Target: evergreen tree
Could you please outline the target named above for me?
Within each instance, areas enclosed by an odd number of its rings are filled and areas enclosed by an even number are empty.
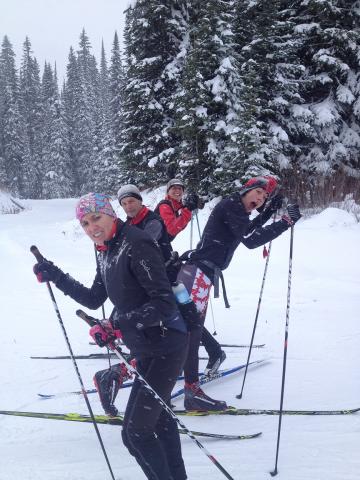
[[[32,198],[39,198],[41,195],[41,156],[42,146],[41,141],[42,113],[40,71],[37,60],[33,57],[32,53],[30,39],[26,37],[23,47],[23,53],[20,71],[20,111],[22,115],[29,144],[29,159],[22,164],[23,195]]]
[[[74,184],[76,195],[92,190],[94,168],[96,157],[97,127],[97,120],[100,110],[99,74],[95,58],[92,54],[89,40],[84,30],[80,36],[79,49],[76,56],[72,48],[70,51],[67,69],[67,78],[63,94],[64,102],[65,120],[69,135],[69,151],[73,172]]]
[[[240,101],[241,83],[238,59],[234,46],[232,26],[234,11],[233,1],[207,0],[197,4],[196,8],[192,8],[189,36],[189,44],[180,88],[177,94],[177,127],[182,139],[179,155],[182,163],[182,170],[190,185],[202,193],[216,194],[220,190],[230,190],[239,174],[230,168],[239,138],[239,125],[241,108]]]
[[[110,92],[110,125],[113,142],[113,162],[115,170],[114,175],[115,173],[114,183],[121,184],[122,166],[121,147],[122,143],[123,125],[123,108],[124,96],[123,94],[125,86],[124,72],[123,67],[117,32],[115,32],[111,53],[110,76],[110,84],[109,88]]]
[[[296,30],[302,37],[302,44],[299,53],[305,68],[301,86],[303,104],[293,106],[293,116],[300,122],[306,122],[308,128],[306,137],[302,139],[294,167],[308,173],[310,181],[313,181],[313,193],[322,183],[324,190],[330,190],[331,195],[336,187],[334,179],[337,175],[344,179],[338,186],[338,198],[354,188],[352,181],[349,186],[345,177],[360,179],[359,158],[360,138],[359,115],[359,90],[360,66],[359,47],[360,43],[359,20],[359,2],[344,0],[312,0],[308,2],[299,1],[295,12]]]
[[[285,135],[279,137],[280,128],[275,128],[274,121],[276,109],[274,97],[280,100],[281,94],[275,88],[277,76],[277,61],[280,56],[284,68],[286,55],[280,46],[282,35],[287,26],[279,20],[280,0],[270,2],[263,0],[243,0],[236,3],[236,10],[234,20],[234,28],[236,39],[237,51],[240,57],[242,90],[241,99],[242,114],[239,126],[239,148],[235,156],[235,161],[232,167],[238,165],[241,176],[244,180],[260,174],[277,174],[279,169],[278,161],[280,156],[281,146],[281,141],[285,140]]]
[[[67,144],[66,130],[62,114],[57,82],[56,71],[54,74],[49,63],[45,63],[42,81],[42,92],[43,110],[42,167],[41,171],[42,177],[42,196],[45,198],[59,198],[71,196],[72,191],[72,181],[70,177],[71,172]]]
[[[93,166],[93,189],[97,191],[102,191],[108,193],[115,193],[119,186],[119,173],[118,163],[115,158],[115,153],[114,138],[112,129],[111,100],[110,80],[104,47],[102,46],[100,69],[100,106],[99,113],[97,117],[96,128],[96,142],[95,147],[96,160]]]
[[[181,21],[182,13],[179,7],[186,2],[182,2],[173,0],[165,3],[159,0],[139,0],[127,11],[125,32],[126,74],[123,115],[124,121],[122,154],[126,170],[123,176],[123,181],[130,181],[142,185],[157,185],[160,179],[167,180],[166,166],[175,161],[177,139],[173,132],[174,121],[172,111],[178,73],[174,67],[173,62],[178,53],[183,34]]]
[[[20,113],[19,104],[19,82],[16,71],[15,64],[15,55],[11,44],[7,36],[5,36],[2,43],[0,58],[0,154],[1,161],[0,170],[0,181],[3,187],[7,188],[10,192],[16,196],[27,195],[24,191],[21,173],[23,169],[23,165],[29,161],[29,151],[27,139],[25,132],[25,126]]]

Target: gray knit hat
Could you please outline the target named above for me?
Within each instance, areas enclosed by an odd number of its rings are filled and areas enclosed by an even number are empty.
[[[140,191],[135,185],[129,184],[123,186],[118,190],[117,194],[119,203],[121,204],[122,199],[126,198],[127,197],[133,197],[141,201],[142,201],[142,197]]]
[[[184,182],[180,179],[176,178],[172,178],[167,184],[166,191],[168,192],[171,187],[176,186],[181,186],[184,190],[185,188]]]

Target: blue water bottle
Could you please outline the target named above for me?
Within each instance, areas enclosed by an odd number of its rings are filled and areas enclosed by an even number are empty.
[[[175,296],[178,303],[182,304],[186,304],[191,302],[192,300],[185,286],[182,282],[177,282],[177,284],[173,286],[172,285],[173,292]]]

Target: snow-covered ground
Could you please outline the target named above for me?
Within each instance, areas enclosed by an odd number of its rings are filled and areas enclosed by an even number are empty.
[[[16,215],[0,215],[1,315],[1,386],[0,409],[53,412],[88,412],[82,397],[71,396],[48,400],[40,400],[36,394],[77,390],[79,386],[71,360],[32,360],[29,356],[67,354],[67,348],[45,285],[38,284],[32,272],[34,259],[28,248],[35,243],[45,256],[89,286],[95,270],[93,245],[78,227],[73,214],[76,200],[23,201],[28,210]],[[328,209],[319,214],[299,222],[295,229],[288,354],[284,409],[333,409],[360,407],[360,383],[359,350],[360,337],[359,252],[360,225],[350,213],[337,209]],[[1,480],[98,480],[110,477],[92,425],[48,420],[0,416]],[[283,416],[278,478],[284,480],[354,480],[359,478],[360,414],[349,416],[317,417]],[[238,407],[279,408],[284,337],[290,233],[286,232],[273,243],[255,343],[266,343],[266,348],[253,350],[252,359],[269,358],[270,362],[249,371],[242,401],[234,397],[241,390],[242,373],[208,385],[205,389],[208,394]],[[263,431],[261,438],[241,441],[200,440],[235,479],[258,480],[269,478],[275,459],[278,417],[244,416],[181,418],[190,427],[196,430],[224,433],[247,433]],[[261,248],[251,251],[241,246],[225,276],[231,309],[225,310],[222,299],[212,300],[218,339],[224,343],[249,343],[265,264]],[[119,426],[99,426],[117,480],[144,479],[142,472],[122,444]],[[74,315],[78,304],[54,289],[58,303],[74,352],[80,354],[99,352],[98,348],[89,344],[88,327]],[[189,479],[222,479],[223,475],[188,437],[182,436],[183,452]],[[107,366],[106,360],[78,360],[85,386],[92,387],[92,373]],[[244,349],[228,348],[224,368],[244,363],[248,351]],[[189,248],[190,227],[176,239],[176,247],[181,252]],[[129,391],[119,392],[117,404],[123,411]],[[97,395],[89,395],[95,413],[102,413]],[[209,213],[209,207],[199,213],[201,229]],[[206,325],[213,331],[212,319],[209,311]],[[151,204],[156,200],[153,193],[148,199]],[[194,223],[194,242],[198,228]],[[183,407],[180,398],[176,405]]]

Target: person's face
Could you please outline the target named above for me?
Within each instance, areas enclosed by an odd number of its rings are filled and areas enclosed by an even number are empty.
[[[134,218],[141,209],[143,205],[142,206],[142,201],[133,197],[125,197],[125,198],[121,200],[121,205],[125,212],[128,217],[133,218]]]
[[[111,233],[115,219],[107,214],[97,213],[87,213],[82,219],[80,223],[83,228],[85,232],[94,243],[98,245],[104,245],[105,241],[110,239]]]
[[[171,198],[180,202],[183,196],[184,192],[183,188],[181,186],[175,185],[168,190],[168,196]]]
[[[261,207],[266,200],[268,196],[267,192],[264,189],[260,188],[256,188],[251,190],[244,195],[242,197],[242,201],[246,211],[249,213],[253,210],[257,208]]]

